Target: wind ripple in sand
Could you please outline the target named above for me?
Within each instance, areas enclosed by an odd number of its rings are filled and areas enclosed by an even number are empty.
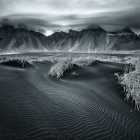
[[[121,89],[119,90],[117,85],[115,79],[112,78],[108,79],[108,77],[116,71],[123,71],[123,65],[107,64],[101,64],[98,62],[96,62],[96,67],[86,67],[88,68],[81,67],[77,68],[77,72],[80,74],[79,77],[73,78],[69,76],[70,71],[65,75],[63,79],[56,79],[49,76],[47,74],[52,64],[48,62],[43,63],[35,63],[35,67],[24,71],[19,71],[19,77],[14,79],[4,76],[0,79],[3,84],[1,84],[1,94],[5,100],[10,98],[10,101],[8,103],[4,103],[4,99],[0,104],[6,107],[9,105],[9,114],[13,114],[13,116],[4,114],[0,117],[8,123],[3,124],[0,128],[4,128],[6,132],[4,134],[0,131],[1,136],[5,137],[10,139],[11,134],[7,135],[8,130],[13,129],[11,133],[14,133],[14,139],[21,139],[19,138],[27,139],[27,138],[40,140],[41,139],[68,139],[66,140],[74,139],[78,140],[84,139],[99,140],[103,139],[104,140],[139,140],[140,136],[139,129],[140,131],[140,122],[139,118],[140,116],[139,112],[134,111],[132,114],[129,110],[134,108],[128,103],[123,101],[123,98],[120,94]],[[5,89],[4,83],[5,79],[9,80],[9,84],[7,85],[7,89]],[[16,128],[12,125],[16,122],[21,122],[16,124]],[[7,93],[10,88],[10,94],[4,94]],[[14,123],[10,122],[11,119],[13,119]],[[14,117],[16,113],[17,117]],[[19,127],[20,129],[16,131]]]

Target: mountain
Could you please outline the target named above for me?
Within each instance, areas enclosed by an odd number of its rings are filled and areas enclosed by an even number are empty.
[[[9,51],[7,52],[12,51],[20,51],[37,50],[46,50],[46,47],[44,42],[46,41],[46,36],[45,36],[42,34],[37,32],[25,30],[26,29],[16,29],[9,27],[1,27],[0,30],[0,39],[1,37],[0,45],[0,49],[2,52]]]
[[[115,51],[124,50],[140,50],[140,36],[139,36],[133,32],[128,30],[127,29],[127,33],[126,30],[119,32],[115,34],[109,34],[108,32],[108,43],[106,49],[107,50],[117,50]]]
[[[0,52],[10,52],[15,51],[19,52],[26,51],[36,51],[34,50],[41,51],[68,51],[89,52],[97,50],[98,51],[102,51],[109,50],[107,51],[133,50],[140,50],[140,36],[137,35],[129,29],[125,29],[121,31],[117,32],[107,32],[101,28],[100,27],[95,29],[84,29],[81,31],[69,30],[69,33],[62,32],[56,32],[48,37],[38,32],[25,30],[26,29],[14,29],[13,27],[9,26],[3,26],[5,27],[0,27]]]
[[[5,37],[11,34],[12,30],[13,30],[15,29],[11,26],[3,26],[5,27],[1,27],[0,30],[0,40],[4,39]]]

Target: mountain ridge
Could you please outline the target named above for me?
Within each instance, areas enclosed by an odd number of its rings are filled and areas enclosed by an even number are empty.
[[[105,31],[105,30],[99,27],[94,29],[84,29],[80,31],[79,32],[71,29],[68,33],[64,32],[56,32],[49,36],[46,36],[41,33],[24,29],[19,28],[15,29],[11,26],[3,26],[5,27],[0,27],[0,52],[5,52],[16,51],[20,52],[21,51],[35,51],[33,50],[40,51],[71,51],[75,52],[77,51],[82,52],[103,51],[105,50],[110,51],[131,50],[139,50],[140,48],[140,37],[129,29],[125,29],[121,31],[117,32],[113,32],[113,33]]]

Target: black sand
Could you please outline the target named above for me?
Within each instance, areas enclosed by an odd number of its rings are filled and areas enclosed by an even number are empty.
[[[57,140],[89,140],[87,139],[95,140],[140,140],[140,112],[136,111],[132,105],[124,100],[124,96],[122,92],[123,89],[117,83],[117,79],[112,75],[116,72],[123,72],[124,65],[115,63],[106,62],[102,63],[98,62],[94,62],[92,66],[86,67],[82,67],[76,66],[77,69],[66,72],[63,78],[57,79],[47,75],[47,74],[53,63],[45,61],[47,62],[34,62],[34,67],[28,67],[24,69],[10,66],[0,65],[0,140],[18,140],[23,139],[28,140]],[[77,77],[71,77],[70,73],[75,71],[80,75]]]

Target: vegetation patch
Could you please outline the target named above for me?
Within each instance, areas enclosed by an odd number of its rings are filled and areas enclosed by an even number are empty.
[[[132,105],[133,103],[135,107],[137,110],[140,110],[140,57],[139,59],[135,58],[131,59],[131,64],[130,66],[126,66],[125,71],[124,69],[124,74],[120,75],[118,73],[114,74],[118,77],[119,84],[121,84],[122,85],[125,92],[126,96],[125,100],[130,101],[132,101]]]
[[[50,75],[54,77],[59,78],[63,76],[64,72],[68,71],[69,70],[73,69],[74,66],[75,65],[66,61],[62,61],[64,62],[60,62],[56,64],[53,66],[52,67],[49,72],[49,76]]]
[[[74,70],[71,74],[71,77],[79,76],[79,73],[76,73]]]
[[[3,61],[1,61],[1,64],[9,66],[18,67],[23,68],[27,67],[32,66],[32,62],[24,59],[18,59],[10,58],[8,59],[7,59]]]

